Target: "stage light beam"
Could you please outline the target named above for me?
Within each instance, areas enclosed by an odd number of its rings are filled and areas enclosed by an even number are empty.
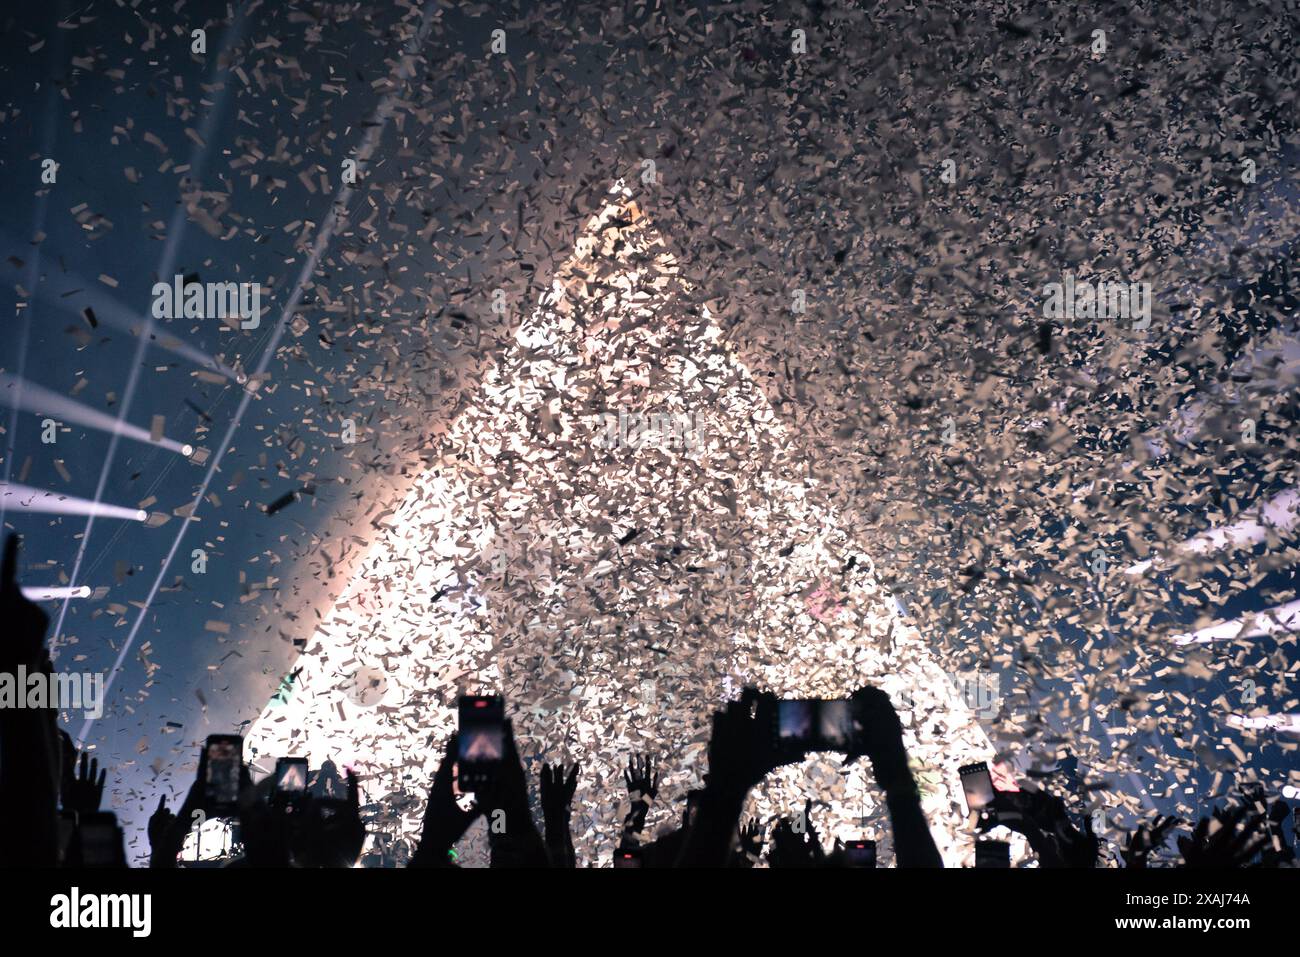
[[[191,151],[189,180],[197,185],[201,178],[218,120],[223,110],[229,84],[221,81],[216,95],[202,122],[197,146]],[[182,203],[176,207],[168,226],[167,237],[156,275],[172,275],[188,220],[186,204]],[[224,78],[229,72],[228,52],[236,48],[241,41],[247,22],[248,6],[239,7],[223,40],[223,49],[216,59],[214,76]],[[120,404],[119,421],[124,421],[135,395],[140,372],[152,335],[140,335]],[[95,492],[95,503],[102,498],[116,453],[118,437],[114,432],[105,455]],[[70,578],[75,585],[94,528],[95,514],[90,514],[80,539]],[[55,622],[52,641],[57,643],[60,638],[69,603],[64,601]],[[152,331],[152,320],[146,317],[147,328]]]
[[[61,422],[71,422],[102,432],[114,434],[143,443],[163,448],[186,457],[193,455],[193,447],[165,437],[154,440],[148,430],[116,418],[37,384],[0,372],[0,402],[18,410],[40,415],[47,415]]]
[[[81,586],[25,586],[21,588],[23,596],[32,601],[61,600],[72,598],[90,598],[94,591],[88,586]]]
[[[80,515],[101,518],[114,518],[139,522],[148,522],[150,513],[142,509],[118,506],[34,488],[13,482],[0,483],[0,496],[6,508],[22,512],[67,515]]]
[[[1173,636],[1172,642],[1177,645],[1204,644],[1247,638],[1254,638],[1277,634],[1293,634],[1300,630],[1300,600],[1289,603],[1238,618],[1226,620],[1193,632]]]
[[[1191,555],[1205,555],[1228,549],[1252,547],[1267,540],[1269,534],[1282,535],[1287,534],[1300,525],[1300,489],[1287,489],[1260,505],[1251,509],[1238,521],[1202,532],[1176,545],[1165,559],[1157,558],[1141,561],[1127,568],[1124,572],[1131,576],[1141,575],[1154,566],[1158,567]]]
[[[346,222],[348,204],[358,189],[344,182],[336,192],[331,208],[313,242],[311,250],[299,273],[259,360],[250,385],[245,388],[220,446],[212,457],[191,507],[184,516],[172,544],[107,677],[102,694],[106,703],[125,659],[132,647],[188,528],[206,495],[210,485],[275,354],[286,327],[297,311],[304,291],[341,222]],[[430,0],[421,10],[420,25],[404,49],[395,71],[397,82],[377,107],[372,122],[356,152],[358,176],[366,170],[397,107],[400,91],[415,73],[416,57],[427,39],[434,22],[435,0]],[[95,719],[87,716],[76,739],[79,747],[84,747]],[[89,524],[73,571],[75,580],[90,528]],[[67,608],[65,602],[56,629],[57,635]],[[158,273],[165,275],[170,270],[162,269]]]

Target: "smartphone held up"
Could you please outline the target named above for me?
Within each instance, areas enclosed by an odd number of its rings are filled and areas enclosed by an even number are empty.
[[[206,740],[201,759],[200,773],[203,786],[203,808],[210,816],[230,816],[237,812],[243,765],[243,738],[238,735],[211,735]]]
[[[783,754],[794,757],[817,751],[834,751],[847,752],[853,749],[859,730],[852,711],[852,702],[847,699],[791,699],[778,701],[774,718],[773,736],[776,748]]]
[[[979,762],[958,768],[968,812],[974,814],[990,809],[995,797],[995,791],[990,770],[986,762]]]
[[[484,789],[495,779],[505,749],[504,718],[504,699],[499,696],[480,696],[464,695],[458,699],[458,724],[457,786],[462,792],[471,793]]]

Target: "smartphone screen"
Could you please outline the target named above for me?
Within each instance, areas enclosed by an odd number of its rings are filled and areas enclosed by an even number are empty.
[[[844,847],[844,858],[846,867],[863,868],[875,868],[877,864],[877,857],[876,842],[872,840],[854,840],[846,843]]]
[[[987,807],[993,802],[995,794],[989,769],[985,761],[958,768],[969,813],[979,811]]]
[[[996,840],[981,840],[976,842],[975,851],[975,868],[1010,868],[1010,846],[1008,842]]]
[[[308,761],[304,758],[279,758],[274,773],[274,798],[282,804],[298,804],[306,793],[308,781]]]
[[[817,712],[817,701],[809,699],[779,700],[777,710],[776,744],[785,753],[801,753],[813,749]]]
[[[465,792],[473,792],[490,782],[504,754],[504,702],[500,696],[463,696],[459,699],[458,764],[458,787]]]
[[[623,847],[615,851],[613,865],[616,868],[639,868],[643,867],[643,861],[641,852],[639,849]]]
[[[775,744],[779,750],[788,755],[800,755],[812,751],[850,751],[853,739],[855,724],[849,700],[794,699],[778,701],[776,715]]]
[[[818,723],[817,750],[849,752],[853,738],[854,721],[851,710],[851,703],[846,699],[820,701],[818,711]]]
[[[208,810],[219,812],[235,809],[238,802],[242,762],[242,738],[234,735],[213,735],[208,738],[205,747],[204,793]]]

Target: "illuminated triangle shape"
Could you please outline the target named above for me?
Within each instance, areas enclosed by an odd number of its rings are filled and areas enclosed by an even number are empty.
[[[932,830],[949,866],[970,861],[970,829],[962,818],[958,766],[993,757],[990,742],[928,648],[874,579],[868,555],[838,528],[837,515],[814,503],[816,490],[777,416],[703,304],[696,306],[669,249],[619,183],[498,365],[487,373],[477,399],[455,420],[400,506],[384,518],[376,540],[294,666],[302,669],[289,694],[274,698],[247,734],[248,749],[266,764],[283,754],[357,767],[370,800],[393,810],[385,830],[413,839],[442,743],[455,726],[455,697],[461,690],[505,693],[524,755],[584,761],[572,827],[581,862],[608,864],[619,833],[620,770],[634,749],[658,753],[666,776],[654,824],[679,814],[683,792],[702,783],[710,712],[748,680],[784,696],[838,697],[869,681],[915,707],[904,716]],[[823,835],[861,836],[863,810],[887,861],[890,845],[882,811],[863,761],[846,778],[825,761],[781,771],[753,799],[759,813],[802,804],[797,778],[808,773],[831,806],[816,818]],[[621,439],[618,412],[632,426],[636,415],[662,414],[658,430]]]

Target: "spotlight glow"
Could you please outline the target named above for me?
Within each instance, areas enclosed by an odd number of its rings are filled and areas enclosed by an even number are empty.
[[[106,504],[34,488],[16,483],[0,483],[0,498],[4,500],[5,508],[23,512],[68,515],[80,515],[104,518],[114,518],[144,522],[148,520],[148,513],[144,510]]]
[[[993,760],[993,746],[921,635],[898,616],[893,598],[866,569],[846,582],[835,618],[814,619],[800,596],[844,566],[844,555],[864,555],[841,516],[811,500],[804,483],[782,472],[792,452],[786,428],[705,308],[699,322],[681,315],[671,290],[684,288],[674,259],[624,191],[587,228],[587,233],[534,313],[519,326],[513,347],[487,374],[477,399],[450,425],[438,462],[464,462],[464,468],[434,467],[418,475],[306,645],[311,649],[296,660],[294,694],[267,707],[245,736],[250,757],[294,754],[358,767],[373,793],[411,793],[418,808],[439,756],[430,746],[455,727],[455,690],[491,689],[507,696],[520,748],[565,746],[584,763],[577,802],[600,817],[579,842],[579,853],[593,863],[609,863],[619,834],[614,808],[600,799],[593,781],[617,779],[619,759],[646,747],[647,735],[668,752],[697,752],[712,709],[749,682],[789,697],[839,697],[868,682],[911,704],[904,726],[910,755],[922,768],[923,807],[948,866],[969,864],[974,842],[961,812],[959,765]],[[583,394],[627,372],[628,354],[672,355],[673,336],[691,336],[690,361],[662,367],[657,400],[678,415],[689,405],[708,419],[703,444],[688,454],[694,484],[650,488],[634,457],[602,452],[598,465],[582,441],[531,442],[528,423],[547,384]],[[608,534],[586,504],[544,494],[570,475],[596,476],[610,499],[628,503],[628,526],[653,528],[689,518],[701,529],[687,544],[698,564],[721,569],[718,529],[733,529],[734,547],[745,569],[762,564],[757,580],[689,600],[737,610],[714,628],[672,630],[692,616],[679,595],[628,563],[612,576]],[[866,805],[868,771],[859,763],[843,800],[832,801],[818,827],[885,827],[883,804]],[[807,767],[794,764],[775,773],[751,795],[752,816],[766,818],[793,804]],[[660,675],[672,692],[647,691],[643,677],[659,641],[679,644],[678,655],[693,663]],[[383,709],[358,707],[353,692],[358,671],[382,661],[388,686]],[[533,589],[525,595],[504,586],[474,561],[499,550]],[[664,611],[654,622],[655,646],[616,638],[622,623],[644,608]],[[517,473],[500,509],[483,479],[507,451]],[[665,771],[664,794],[679,795],[700,784],[698,761]],[[577,594],[600,591],[589,616],[567,617]],[[580,420],[556,415],[555,435],[580,435]],[[718,517],[716,489],[726,489],[735,527]],[[408,837],[418,835],[418,814],[388,824]],[[781,549],[792,537],[804,543],[796,552]]]
[[[1300,734],[1300,713],[1279,713],[1254,716],[1235,714],[1229,714],[1226,719],[1227,725],[1249,731],[1270,731],[1289,734]]]
[[[89,598],[93,592],[92,588],[84,586],[53,586],[49,587],[31,586],[25,586],[21,589],[23,596],[33,601],[60,600],[72,598]]]
[[[1240,618],[1226,620],[1189,633],[1173,636],[1171,640],[1175,645],[1202,644],[1240,639],[1261,637],[1273,634],[1293,634],[1300,630],[1300,600],[1247,615]]]
[[[0,372],[0,401],[15,409],[53,418],[61,422],[71,422],[99,431],[122,436],[140,442],[165,448],[182,455],[188,455],[187,448],[174,440],[163,437],[155,442],[148,430],[119,420],[108,414],[85,405],[37,384]]]
[[[1128,575],[1141,575],[1152,567],[1193,555],[1205,555],[1228,549],[1240,549],[1252,547],[1267,540],[1270,534],[1281,536],[1291,532],[1300,522],[1300,490],[1288,489],[1250,509],[1238,521],[1204,531],[1175,546],[1166,559],[1143,560],[1125,569]]]

